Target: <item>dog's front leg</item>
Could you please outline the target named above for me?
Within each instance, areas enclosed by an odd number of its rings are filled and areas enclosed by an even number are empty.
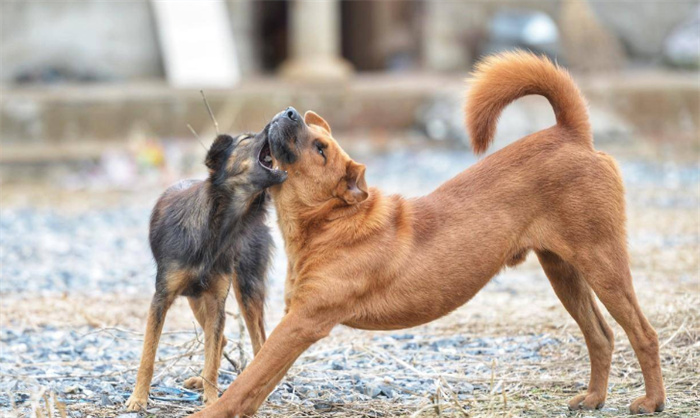
[[[295,275],[293,272],[293,266],[291,262],[292,261],[288,261],[287,273],[285,283],[284,292],[285,314],[289,312],[290,305],[293,295],[294,281]]]
[[[253,415],[284,375],[286,371],[303,352],[314,343],[327,335],[338,322],[330,319],[332,317],[326,312],[311,313],[302,307],[294,307],[299,309],[292,309],[282,320],[269,337],[258,354],[244,371],[229,387],[220,399],[213,405],[193,415],[192,418],[218,418]]]
[[[127,401],[126,406],[128,411],[134,411],[145,410],[147,406],[150,384],[153,376],[155,359],[159,341],[161,335],[166,314],[173,302],[175,298],[174,294],[156,292],[151,303],[144,340],[142,354],[135,387],[133,392]]]

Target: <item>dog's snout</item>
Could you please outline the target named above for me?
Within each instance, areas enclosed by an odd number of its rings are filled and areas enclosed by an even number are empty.
[[[290,122],[295,125],[301,124],[303,120],[301,116],[295,108],[290,106],[280,112],[273,118],[273,122]]]
[[[301,116],[300,115],[295,108],[291,107],[288,107],[285,111],[284,113],[287,118],[294,122],[297,122],[301,120]]]

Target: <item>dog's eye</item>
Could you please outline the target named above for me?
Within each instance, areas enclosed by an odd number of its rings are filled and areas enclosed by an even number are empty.
[[[315,141],[315,143],[314,144],[319,155],[320,155],[325,159],[326,158],[324,150],[326,147],[324,144],[319,141]]]

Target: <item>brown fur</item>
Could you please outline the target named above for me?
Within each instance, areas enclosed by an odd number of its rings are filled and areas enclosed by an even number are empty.
[[[305,123],[294,136],[297,155],[294,162],[282,166],[290,172],[287,182],[272,189],[289,260],[286,295],[288,312],[251,364],[226,391],[219,402],[195,415],[199,417],[230,417],[253,414],[305,348],[327,335],[337,323],[364,329],[390,330],[415,326],[437,319],[465,303],[506,265],[522,261],[527,251],[535,251],[558,297],[582,329],[591,359],[591,378],[587,392],[570,400],[570,408],[599,409],[605,401],[614,339],[594,300],[594,292],[627,334],[640,361],[647,394],[631,403],[632,413],[660,411],[664,408],[665,394],[661,373],[658,338],[637,303],[630,273],[626,243],[624,189],[614,159],[593,149],[584,102],[569,76],[550,62],[525,53],[513,53],[489,58],[478,67],[466,112],[476,153],[485,151],[492,139],[498,115],[508,103],[528,93],[548,96],[557,116],[558,125],[526,137],[484,159],[447,182],[425,197],[409,199],[364,187],[364,171],[333,140],[329,125],[313,112],[307,112]],[[320,141],[326,146],[322,155],[314,144]],[[293,122],[278,119],[279,130]]]
[[[586,144],[592,148],[592,137],[585,102],[579,90],[568,72],[554,65],[546,58],[539,59],[531,54],[520,52],[491,56],[478,63],[471,83],[473,87],[469,90],[465,109],[466,121],[471,140],[473,150],[478,154],[485,152],[493,140],[498,119],[503,108],[516,99],[531,94],[541,95],[547,98],[553,108],[558,126],[565,127],[575,134],[568,138]]]

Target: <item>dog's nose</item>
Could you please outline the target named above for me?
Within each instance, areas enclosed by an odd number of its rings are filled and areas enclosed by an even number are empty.
[[[292,121],[295,122],[301,121],[301,117],[300,115],[295,108],[291,107],[288,107],[284,112],[285,117],[286,117]]]

